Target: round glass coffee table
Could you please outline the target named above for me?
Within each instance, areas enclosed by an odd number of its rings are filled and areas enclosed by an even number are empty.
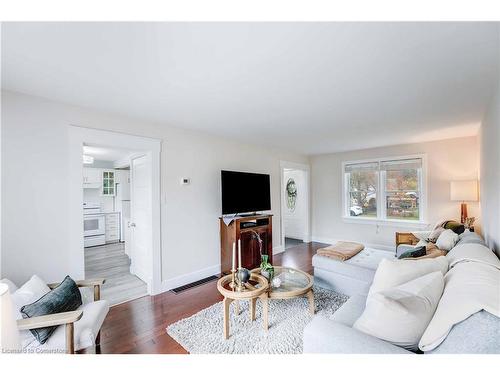
[[[309,302],[309,309],[311,314],[314,314],[315,310],[314,305],[314,296],[312,288],[313,288],[314,280],[312,276],[307,273],[300,270],[288,267],[274,266],[274,276],[272,281],[270,282],[267,290],[268,298],[273,299],[288,299],[306,296]],[[252,274],[260,274],[260,267],[252,270]]]

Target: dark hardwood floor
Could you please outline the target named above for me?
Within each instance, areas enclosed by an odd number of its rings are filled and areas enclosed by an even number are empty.
[[[190,316],[222,299],[216,288],[216,281],[208,283],[188,290],[176,295],[172,292],[167,292],[154,296],[146,296],[111,308],[101,330],[101,353],[147,353],[184,354],[188,352],[166,333],[166,327],[176,321]],[[313,243],[297,245],[274,257],[274,264],[297,268],[312,274],[312,265],[311,260],[317,249],[326,245],[313,242]]]

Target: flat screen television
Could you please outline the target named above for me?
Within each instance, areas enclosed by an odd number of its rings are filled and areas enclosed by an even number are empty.
[[[240,214],[267,210],[271,210],[270,185],[270,176],[267,174],[263,174],[239,172],[222,170],[221,175],[222,199],[222,215],[233,214]]]

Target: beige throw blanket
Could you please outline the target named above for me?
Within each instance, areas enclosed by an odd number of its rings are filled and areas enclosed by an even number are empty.
[[[348,260],[360,252],[364,249],[364,245],[359,243],[351,242],[340,241],[335,244],[327,247],[319,249],[317,252],[318,255],[324,256],[342,261]]]

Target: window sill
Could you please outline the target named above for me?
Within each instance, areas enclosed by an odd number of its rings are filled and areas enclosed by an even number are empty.
[[[343,216],[342,219],[344,223],[362,224],[398,227],[420,229],[426,229],[429,227],[429,223],[421,221],[403,220],[380,219],[374,218],[353,217],[347,216]]]

